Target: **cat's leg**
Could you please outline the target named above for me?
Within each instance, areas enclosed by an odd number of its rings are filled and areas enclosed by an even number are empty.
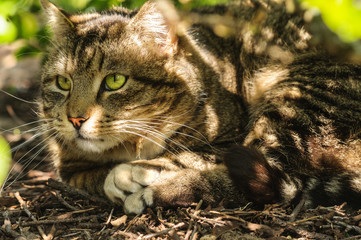
[[[304,168],[303,171],[297,169],[296,163],[293,168],[289,167],[285,164],[278,163],[275,161],[281,159],[280,155],[273,154],[273,158],[268,156],[253,146],[234,146],[225,157],[225,162],[229,170],[230,175],[236,185],[245,195],[249,201],[261,204],[276,202],[280,202],[285,203],[292,202],[296,204],[302,198],[306,207],[316,207],[319,205],[330,206],[346,202],[348,207],[359,210],[361,198],[361,172],[356,165],[353,170],[348,170],[340,167],[339,163],[335,164],[335,159],[326,155],[322,155],[322,159],[315,159],[321,162],[319,168]]]
[[[294,175],[290,176],[288,172],[284,171],[283,166],[279,164],[273,159],[267,159],[267,156],[253,146],[244,146],[238,145],[231,148],[225,155],[224,159],[225,163],[228,168],[230,176],[233,180],[235,185],[244,193],[248,200],[261,205],[268,203],[283,202],[288,202],[293,200],[299,196],[302,185],[301,179]]]
[[[105,196],[104,189],[104,182],[106,177],[109,173],[112,168],[117,165],[113,163],[99,163],[77,159],[65,160],[63,159],[57,167],[58,175],[62,181],[76,188],[84,190],[92,194],[96,194],[101,196]]]
[[[223,165],[216,165],[214,168],[206,170],[192,169],[183,169],[172,167],[168,168],[164,167],[156,167],[166,164],[166,160],[164,158],[145,161],[133,162],[130,164],[121,164],[115,167],[108,175],[104,184],[104,190],[109,199],[116,202],[118,198],[123,201],[124,210],[128,213],[141,213],[147,206],[162,206],[166,207],[183,206],[187,206],[202,199],[205,205],[219,203],[223,199],[228,200],[228,203],[239,203],[244,201],[240,193],[233,184],[228,174],[227,168]]]

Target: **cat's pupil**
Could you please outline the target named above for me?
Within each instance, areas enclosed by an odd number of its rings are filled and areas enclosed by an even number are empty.
[[[57,76],[56,79],[56,83],[59,89],[66,91],[70,90],[71,86],[71,81],[67,78],[61,76]]]
[[[120,89],[126,83],[127,79],[127,77],[123,75],[119,74],[110,74],[112,75],[108,75],[105,79],[105,89],[108,91],[112,91]]]

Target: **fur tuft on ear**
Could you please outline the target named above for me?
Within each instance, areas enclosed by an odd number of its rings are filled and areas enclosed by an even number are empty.
[[[51,27],[53,31],[55,36],[64,36],[64,34],[70,31],[75,27],[74,23],[69,19],[71,15],[64,10],[60,8],[59,8],[55,5],[47,0],[40,0],[40,2],[47,15],[50,27]]]
[[[178,38],[176,30],[176,26],[175,22],[167,18],[163,13],[163,12],[167,6],[169,9],[169,4],[164,1],[156,1],[150,0],[143,5],[137,14],[132,20],[130,24],[134,31],[138,33],[140,38],[145,42],[156,45],[156,50],[162,54],[169,55],[173,55],[177,52],[178,48]],[[174,11],[174,5],[172,10]]]

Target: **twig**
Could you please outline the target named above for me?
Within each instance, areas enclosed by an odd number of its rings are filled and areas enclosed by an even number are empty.
[[[82,233],[76,232],[74,233],[72,233],[64,235],[61,237],[66,238],[73,237],[77,235],[80,235]]]
[[[105,227],[106,225],[103,223],[81,223],[77,224],[78,229],[79,228],[94,229],[99,228],[97,229]]]
[[[27,206],[26,202],[23,200],[18,191],[17,193],[16,191],[15,196],[20,204],[21,207],[30,218],[31,220],[36,221],[35,217],[32,214],[28,209]]]
[[[23,200],[18,191],[17,193],[16,191],[15,196],[19,202],[21,207],[30,218],[32,220],[35,222],[37,222],[37,220],[29,210],[28,210],[26,202]],[[47,235],[45,233],[41,226],[37,225],[38,232],[40,233],[41,237],[45,240],[49,239]]]
[[[81,222],[85,220],[88,220],[94,217],[99,218],[106,216],[103,214],[100,215],[94,215],[82,217],[76,218],[65,219],[47,220],[39,220],[31,222],[28,222],[22,223],[22,226],[30,226],[45,225],[63,223],[68,223]]]
[[[357,240],[361,239],[361,235],[357,235],[355,236],[349,237],[347,238],[342,239],[344,240]]]
[[[166,234],[170,232],[171,230],[175,230],[175,229],[183,227],[186,224],[182,222],[183,223],[179,223],[170,228],[168,228],[162,231],[154,233],[149,234],[142,237],[139,239],[149,239],[160,236],[164,234]]]
[[[184,239],[187,240],[189,240],[191,236],[194,231],[194,228],[192,231],[193,224],[195,224],[194,217],[198,215],[199,214],[199,210],[203,202],[203,200],[200,200],[200,201],[197,205],[195,209],[195,212],[192,217],[191,215],[190,223],[188,227],[187,232]]]
[[[113,205],[113,204],[105,199],[91,195],[84,191],[65,184],[61,182],[59,182],[49,177],[47,185],[51,187],[66,193],[73,196],[82,198],[83,199],[87,199],[93,202],[100,203],[104,205],[110,206]]]
[[[221,220],[222,219],[226,219],[238,221],[242,223],[247,223],[247,221],[245,221],[245,220],[241,218],[228,215],[224,215],[220,217],[217,217]]]
[[[3,213],[4,219],[4,223],[3,227],[2,227],[5,233],[6,234],[10,236],[15,239],[15,238],[20,240],[20,239],[21,235],[12,229],[12,226],[11,221],[9,217],[9,213],[7,210]],[[21,240],[26,239],[22,237],[22,239]]]
[[[113,236],[120,235],[125,237],[129,239],[137,239],[138,235],[128,232],[124,231],[116,231],[113,235]]]
[[[100,233],[104,231],[107,225],[110,225],[108,224],[112,221],[111,220],[114,210],[114,208],[112,208],[108,218],[106,222],[103,227],[99,233]]]
[[[314,232],[309,232],[305,230],[295,229],[294,229],[296,233],[303,237],[307,239],[317,239],[330,240],[334,239],[334,238],[328,235],[320,233]]]
[[[342,226],[346,228],[345,231],[347,232],[351,230],[353,230],[357,232],[359,234],[361,234],[361,228],[359,227],[350,225],[344,222],[338,221],[334,221],[333,224],[336,224]]]
[[[293,222],[297,219],[296,218],[300,212],[305,203],[305,199],[303,197],[298,204],[294,209],[290,216],[289,217],[289,221]]]
[[[5,229],[5,232],[15,237],[19,236],[18,235],[18,233],[14,233],[12,230],[12,227],[11,222],[9,216],[9,212],[7,211],[5,211],[3,215],[5,219],[4,220],[4,224],[3,228]]]
[[[112,208],[106,223],[104,224],[109,224],[111,220],[114,210],[114,208]]]
[[[190,237],[192,233],[193,221],[191,221],[188,228],[185,236],[185,240],[189,240]]]
[[[65,201],[66,200],[62,198],[59,191],[56,191],[54,195],[56,196],[59,201],[60,202],[66,207],[70,209],[71,210],[76,211],[80,210],[76,207],[72,206],[68,203]]]
[[[137,214],[133,219],[129,221],[128,225],[124,231],[125,231],[125,232],[129,230],[132,225],[139,219],[140,214]]]
[[[179,236],[175,230],[171,230],[169,233],[170,238],[174,240],[181,240]]]
[[[197,239],[198,234],[197,231],[197,223],[195,223],[192,233],[190,237],[191,240],[193,240]]]
[[[319,216],[314,216],[312,217],[311,217],[304,219],[293,222],[292,224],[296,225],[300,223],[306,222],[310,220],[320,219],[319,218],[321,217]]]
[[[361,219],[361,214],[358,215],[351,218],[353,221],[360,221]]]
[[[201,217],[194,214],[189,214],[193,219],[196,219],[200,220],[213,224],[220,224],[220,223],[224,224],[224,222],[220,220],[207,218],[205,217]],[[234,218],[231,219],[238,220],[240,219]],[[244,222],[243,220],[242,222]]]
[[[49,239],[53,239],[55,234],[57,230],[56,228],[56,224],[54,224],[51,228],[51,229],[48,235],[47,235]]]

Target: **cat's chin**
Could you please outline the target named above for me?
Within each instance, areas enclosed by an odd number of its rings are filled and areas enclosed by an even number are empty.
[[[77,139],[76,142],[77,147],[81,148],[79,149],[85,152],[89,152],[100,153],[110,149],[114,147],[114,143],[112,142],[108,142],[103,140],[91,139]]]

